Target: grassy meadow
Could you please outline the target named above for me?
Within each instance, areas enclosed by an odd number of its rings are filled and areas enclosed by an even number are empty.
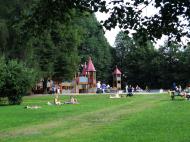
[[[53,96],[32,96],[24,97],[23,105],[13,106],[0,106],[0,142],[128,142],[170,142],[168,141],[177,142],[186,142],[190,141],[189,131],[190,133],[190,102],[181,98],[177,98],[173,102],[167,94],[160,95],[136,95],[132,97],[117,99],[109,99],[109,96],[105,95],[76,96],[80,104],[70,105],[72,104],[66,104],[59,106],[51,106],[47,105],[48,101],[53,102]],[[28,105],[37,105],[42,107],[39,109],[24,109]],[[63,102],[69,99],[69,96],[61,96],[61,101]]]

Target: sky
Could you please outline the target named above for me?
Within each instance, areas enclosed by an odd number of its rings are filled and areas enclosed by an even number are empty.
[[[105,30],[105,36],[107,39],[107,40],[111,46],[114,46],[115,39],[117,34],[118,34],[120,30],[119,27],[116,27],[116,28],[109,31],[110,30]],[[102,20],[108,19],[106,18],[109,16],[103,13],[98,12],[94,15],[96,15],[98,21],[100,22]]]

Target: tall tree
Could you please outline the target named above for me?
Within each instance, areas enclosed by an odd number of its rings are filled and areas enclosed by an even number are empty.
[[[190,81],[190,76],[189,72],[190,68],[190,45],[188,44],[187,48],[186,48],[181,56],[180,60],[183,66],[182,65],[181,71],[184,75],[184,80],[186,84],[188,83],[189,85]]]
[[[83,40],[78,49],[79,49],[79,54],[81,58],[81,63],[83,64],[87,61],[89,56],[91,56],[95,66],[97,73],[97,80],[99,80],[107,82],[107,83],[111,81],[111,71],[112,73],[111,66],[112,59],[111,54],[111,48],[106,39],[104,36],[103,29],[100,28],[100,25],[97,20],[95,16],[90,14],[87,18],[87,16],[76,20],[76,24],[78,24],[83,30]]]
[[[53,77],[54,75],[54,78],[60,81],[65,80],[72,80],[75,74],[79,71],[80,57],[78,53],[78,46],[80,45],[81,41],[81,30],[78,26],[74,25],[74,23],[70,25],[64,25],[59,23],[56,27],[51,33],[52,34],[52,38],[56,47],[56,60],[54,66],[55,71]]]
[[[159,52],[160,56],[162,59],[162,63],[159,70],[161,71],[160,76],[160,84],[163,86],[167,87],[171,87],[171,85],[174,81],[175,82],[179,84],[185,85],[185,82],[188,80],[184,78],[185,76],[184,77],[185,72],[186,72],[184,67],[185,63],[183,58],[184,52],[184,51],[179,48],[180,46],[179,44],[175,43],[173,43],[168,46],[168,42],[166,42],[165,45],[159,48]]]
[[[108,13],[110,15],[107,20],[103,21],[103,26],[108,29],[110,29],[119,25],[119,27],[124,29],[128,32],[130,30],[134,30],[142,34],[147,33],[149,39],[153,40],[155,38],[160,39],[163,34],[171,37],[173,36],[179,42],[181,37],[190,35],[189,31],[190,19],[190,2],[187,0],[173,1],[175,0],[140,0],[134,1],[114,0],[110,1],[102,0],[71,0],[73,1],[67,0],[47,0],[49,1],[40,0],[37,6],[33,10],[32,15],[29,15],[30,19],[28,23],[32,23],[34,28],[36,28],[36,30],[40,29],[49,28],[52,22],[56,20],[63,21],[69,20],[69,16],[67,15],[71,9],[76,8],[82,10],[93,12],[97,12],[98,11]],[[143,14],[144,10],[150,5],[153,6],[158,12],[149,16]],[[39,26],[34,26],[37,24]],[[182,21],[186,21],[185,23]]]
[[[116,47],[115,46],[116,61],[121,68],[121,69],[123,72],[123,80],[124,82],[128,82],[130,84],[136,85],[136,84],[140,85],[144,87],[147,85],[151,86],[151,81],[154,76],[151,76],[154,74],[151,74],[151,68],[149,65],[149,64],[151,60],[154,56],[156,52],[152,43],[150,42],[145,43],[147,44],[139,44],[139,41],[133,39],[129,37],[127,33],[121,32],[117,35],[115,43]]]
[[[8,28],[6,24],[5,20],[0,20],[0,52],[1,54],[5,54],[7,51],[7,45],[8,43],[7,42],[9,37],[9,33]]]

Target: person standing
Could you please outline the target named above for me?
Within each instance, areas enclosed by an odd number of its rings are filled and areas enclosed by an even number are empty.
[[[104,93],[105,93],[106,85],[104,82],[101,86],[101,88],[103,92]]]
[[[60,88],[61,87],[57,86],[57,94],[60,94]]]
[[[128,92],[127,96],[133,96],[133,92],[132,87],[130,84],[128,88]]]
[[[176,91],[176,84],[177,83],[173,82],[172,87],[172,91]]]
[[[128,87],[127,83],[125,87],[126,93],[128,92]]]
[[[97,89],[101,89],[101,82],[99,80],[97,83]]]
[[[95,92],[100,93],[102,92],[101,87],[101,83],[102,82],[98,81],[96,87],[97,87],[97,91]]]
[[[182,93],[182,88],[180,84],[178,87],[179,94],[181,91]]]

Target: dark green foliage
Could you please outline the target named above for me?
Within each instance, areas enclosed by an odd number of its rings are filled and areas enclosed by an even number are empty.
[[[7,44],[7,40],[9,36],[9,33],[5,20],[0,20],[0,53],[4,54],[5,53],[7,49],[6,50]]]
[[[39,0],[38,5],[34,8],[32,14],[28,16],[30,20],[29,20],[27,24],[32,23],[31,26],[32,27],[38,31],[45,28],[49,28],[53,21],[69,21],[71,16],[70,10],[74,8],[83,11],[97,12],[98,11],[108,13],[109,11],[110,15],[105,21],[102,21],[102,23],[105,28],[109,30],[114,27],[118,26],[123,29],[127,32],[130,30],[134,30],[141,34],[147,34],[148,39],[153,40],[155,38],[160,39],[163,34],[170,37],[174,37],[176,41],[180,41],[182,36],[190,36],[189,29],[190,21],[189,23],[190,15],[190,2],[187,0],[179,0],[181,1],[173,0],[157,0],[153,1],[143,0],[130,1],[126,2],[122,0],[113,0],[109,2],[104,0],[71,0],[73,1],[67,0],[50,0],[46,1],[42,0]],[[150,16],[144,15],[145,11],[148,6],[152,6],[156,8],[158,12]],[[187,22],[181,22],[185,20]]]
[[[39,63],[38,64],[39,68],[42,73],[43,77],[48,77],[53,74],[53,66],[55,59],[55,48],[53,42],[52,42],[50,34],[47,32],[48,33],[44,34],[41,36],[37,38],[36,39],[33,44],[34,55],[32,56],[34,56],[34,60]]]
[[[75,75],[78,71],[80,61],[80,57],[78,54],[78,47],[81,41],[81,35],[83,35],[79,32],[81,31],[80,27],[74,23],[70,25],[66,25],[59,23],[57,23],[55,28],[53,29],[52,34],[52,38],[54,43],[56,47],[56,53],[55,51],[56,57],[54,65],[54,71],[53,78],[60,81],[65,80],[72,80]]]
[[[120,32],[117,36],[116,40],[115,57],[115,61],[121,69],[123,73],[123,81],[133,85],[137,84],[144,88],[148,86],[152,88],[170,88],[173,82],[180,84],[184,87],[186,86],[188,82],[190,77],[188,73],[190,68],[189,67],[190,62],[189,57],[189,46],[185,49],[181,48],[182,47],[178,44],[172,41],[169,45],[168,42],[163,46],[156,50],[151,42],[142,42],[144,38],[139,37],[131,38],[124,32]]]
[[[141,4],[145,6],[151,4],[147,1],[142,0],[138,1],[132,1],[124,5],[122,1],[112,1],[113,9],[106,8],[106,1],[102,0],[84,0],[80,1],[76,0],[50,0],[46,1],[42,0],[12,0],[8,1],[0,0],[0,55],[4,55],[6,60],[17,59],[25,63],[29,67],[37,69],[40,75],[38,79],[44,79],[44,87],[48,78],[52,78],[59,81],[66,80],[71,80],[78,71],[81,71],[81,65],[91,56],[97,72],[97,80],[99,80],[111,83],[113,69],[117,64],[123,74],[122,79],[123,85],[127,82],[133,84],[138,84],[145,87],[147,85],[153,87],[163,87],[168,88],[173,81],[184,85],[188,82],[190,77],[188,73],[190,69],[189,46],[184,50],[177,44],[171,41],[172,33],[178,41],[181,35],[188,35],[189,33],[182,29],[188,25],[181,25],[179,19],[180,15],[188,20],[189,16],[189,2],[182,0],[181,2],[168,0],[164,1],[157,0],[152,2],[155,7],[160,7],[160,15],[154,15],[151,17],[144,17],[140,15],[141,11],[134,9]],[[111,11],[111,17],[102,23],[107,29],[110,29],[118,24],[121,28],[125,29],[125,33],[119,33],[116,42],[116,48],[111,48],[105,38],[102,30],[94,15],[89,12],[98,11],[105,12]],[[164,34],[170,37],[169,42],[158,50],[154,49],[152,43],[147,41],[154,38],[160,38]],[[130,38],[127,33],[129,29],[139,31]],[[0,86],[4,84],[1,81]]]
[[[175,82],[184,86],[187,85],[188,81],[190,77],[188,74],[188,72],[189,68],[187,64],[187,60],[188,60],[188,65],[190,62],[190,60],[187,59],[190,57],[186,56],[188,55],[188,49],[182,50],[184,49],[181,49],[179,44],[175,43],[171,43],[169,47],[167,42],[164,46],[160,47],[160,48],[158,51],[160,59],[160,62],[158,66],[160,69],[155,73],[158,73],[160,77],[159,84],[162,84],[160,85],[164,86],[171,87],[172,82]],[[164,69],[161,70],[161,67],[162,68]],[[169,85],[170,83],[170,86]]]
[[[0,61],[1,66],[0,67],[0,97],[7,97],[9,102],[9,104],[20,104],[22,101],[22,96],[27,95],[28,92],[32,87],[35,83],[37,75],[37,73],[32,69],[27,68],[22,64],[14,60],[11,60],[6,62],[5,59],[6,58],[1,58]]]
[[[116,61],[114,62],[118,63],[119,68],[120,67],[123,74],[123,84],[124,86],[126,82],[129,84],[137,85],[137,84],[145,87],[147,85],[152,85],[152,83],[151,81],[154,76],[152,76],[153,72],[151,72],[151,69],[150,62],[156,53],[156,51],[153,46],[151,42],[143,42],[147,44],[140,44],[139,39],[138,41],[131,38],[125,33],[124,32],[120,32],[117,36],[115,45],[116,45],[115,51],[116,55]]]
[[[0,75],[1,73],[0,77],[0,81],[1,79],[0,84],[0,88],[2,88],[3,87],[5,83],[5,79],[7,79],[5,77],[7,73],[6,70],[6,66],[5,59],[1,57],[0,60]],[[1,96],[5,95],[1,93],[0,93]]]
[[[111,48],[106,39],[104,36],[103,30],[100,27],[100,26],[95,17],[95,15],[91,15],[87,17],[85,17],[82,19],[77,19],[76,22],[79,26],[80,25],[83,30],[83,38],[82,42],[79,47],[79,54],[81,58],[81,63],[83,64],[87,61],[89,56],[91,56],[95,67],[97,72],[97,80],[105,81],[106,82],[110,82],[112,70],[111,71],[112,61],[111,52]]]
[[[0,47],[0,53],[3,53],[5,56],[6,57],[10,58],[25,59],[28,54],[29,53],[26,53],[28,49],[24,44],[25,44],[24,37],[25,39],[27,37],[26,32],[25,34],[22,28],[21,30],[21,24],[22,26],[24,21],[23,18],[23,13],[24,13],[32,6],[32,2],[36,1],[34,0],[27,0],[29,1],[21,0],[14,0],[6,1],[0,0],[0,42],[1,40]]]
[[[37,68],[42,76],[38,79],[44,78],[44,85],[48,78],[52,78],[59,81],[66,80],[72,80],[74,76],[79,70],[81,64],[88,59],[88,56],[92,56],[93,61],[95,65],[97,72],[97,78],[100,80],[109,80],[111,72],[111,60],[110,47],[105,38],[102,30],[97,26],[100,26],[95,17],[95,16],[87,12],[82,13],[80,10],[72,9],[71,10],[71,6],[65,7],[68,3],[68,1],[63,2],[65,12],[60,15],[60,18],[57,18],[57,13],[51,13],[49,8],[51,4],[53,9],[60,6],[56,2],[48,1],[46,4],[42,1],[32,1],[24,2],[22,0],[18,1],[14,1],[12,4],[8,2],[2,3],[1,7],[4,7],[6,10],[9,6],[10,9],[2,13],[2,19],[6,19],[6,21],[0,25],[4,31],[0,32],[0,36],[3,42],[1,42],[1,51],[7,58],[11,59],[15,58],[26,62],[27,66]],[[29,18],[27,19],[28,16],[37,16],[38,20],[34,21],[34,19]],[[36,7],[42,7],[40,14],[38,12],[40,11],[35,11]],[[44,7],[48,8],[48,12],[43,10]],[[8,32],[6,32],[6,26],[8,26]],[[55,18],[53,22],[51,18]],[[4,16],[9,14],[9,17]],[[41,28],[42,25],[45,28]],[[16,8],[13,7],[16,5]]]

